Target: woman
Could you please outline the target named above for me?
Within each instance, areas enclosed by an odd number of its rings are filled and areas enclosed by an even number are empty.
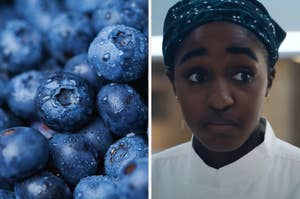
[[[300,150],[276,137],[268,121],[261,117],[264,98],[268,96],[276,73],[275,64],[278,59],[278,49],[286,34],[282,29],[270,16],[262,4],[255,0],[182,0],[177,3],[169,10],[165,20],[163,46],[164,61],[167,66],[167,73],[186,122],[193,133],[191,141],[164,151],[154,156],[152,163],[152,195],[154,199],[199,199],[203,198],[208,199],[214,198],[243,199],[279,198],[286,199],[300,198],[300,178],[297,174],[300,169]]]

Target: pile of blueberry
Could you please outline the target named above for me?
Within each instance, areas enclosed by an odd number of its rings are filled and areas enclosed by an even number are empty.
[[[148,199],[148,135],[147,131],[148,121],[148,81],[147,77],[148,55],[148,0],[51,0],[1,0],[0,5],[0,199],[132,199]]]

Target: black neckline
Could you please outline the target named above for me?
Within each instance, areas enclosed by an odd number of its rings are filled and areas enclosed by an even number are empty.
[[[192,145],[194,149],[197,154],[207,165],[216,169],[220,169],[220,168],[230,164],[235,161],[239,159],[248,153],[263,142],[264,140],[265,131],[266,127],[266,120],[262,118],[259,121],[258,127],[256,129],[249,137],[244,144],[237,149],[233,151],[227,152],[219,152],[211,151],[204,146],[194,137],[193,136]]]

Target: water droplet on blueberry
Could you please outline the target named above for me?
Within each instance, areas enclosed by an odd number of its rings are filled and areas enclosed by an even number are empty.
[[[110,59],[110,53],[105,53],[102,58],[103,61],[106,62]]]

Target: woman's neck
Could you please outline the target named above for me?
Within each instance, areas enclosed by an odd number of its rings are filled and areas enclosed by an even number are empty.
[[[242,157],[253,149],[264,141],[264,136],[265,132],[266,122],[264,119],[260,119],[259,125],[257,129],[254,131],[243,145],[237,149],[233,151],[227,152],[217,152],[208,150],[205,146],[204,146],[194,137],[192,141],[192,144],[194,149],[198,155],[207,165],[216,169],[218,169],[231,163],[237,160]]]

